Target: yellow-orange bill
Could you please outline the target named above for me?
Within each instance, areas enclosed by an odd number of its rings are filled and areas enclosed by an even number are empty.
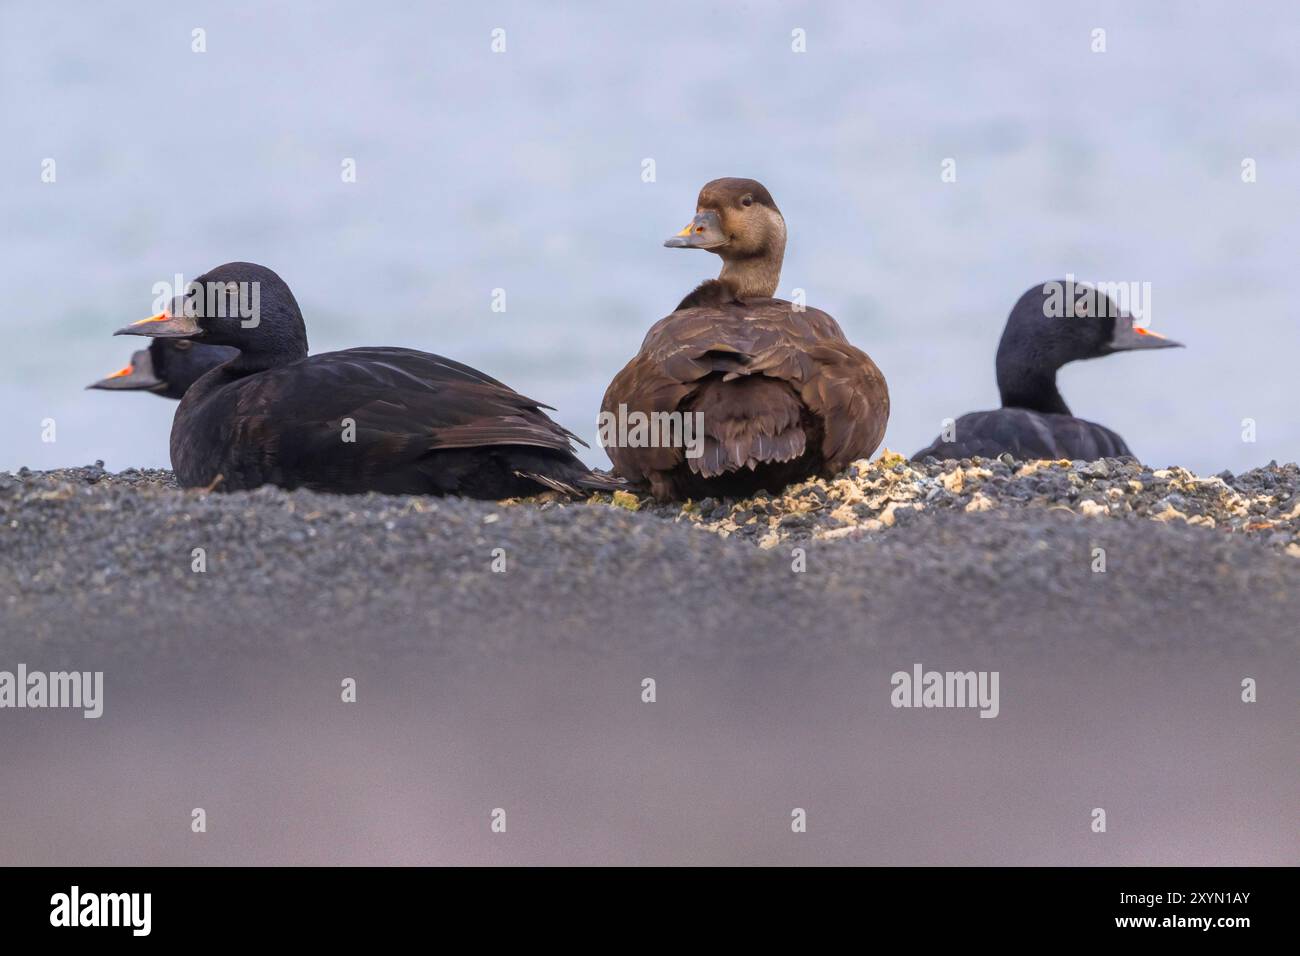
[[[165,312],[163,312],[147,318],[131,323],[132,327],[149,323],[165,321],[171,317]]]
[[[107,376],[106,379],[113,379],[130,375],[134,370],[132,365],[128,365],[117,371]]]

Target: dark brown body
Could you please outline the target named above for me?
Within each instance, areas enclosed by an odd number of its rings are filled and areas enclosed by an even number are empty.
[[[776,491],[788,483],[841,471],[852,461],[870,456],[882,440],[889,414],[889,394],[883,374],[866,354],[848,343],[834,318],[816,309],[797,310],[790,302],[772,298],[739,298],[702,289],[650,329],[638,353],[613,380],[604,397],[601,410],[616,416],[622,404],[628,412],[702,412],[705,446],[701,457],[690,459],[682,447],[607,447],[618,476],[648,484],[659,499],[749,495],[760,490]]]

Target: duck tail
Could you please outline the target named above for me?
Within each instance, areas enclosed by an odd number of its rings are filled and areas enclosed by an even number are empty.
[[[571,497],[583,497],[591,491],[612,491],[624,488],[626,484],[624,480],[595,471],[574,469],[574,473],[563,477],[534,471],[515,470],[514,475],[535,482],[543,487]]]
[[[580,488],[590,491],[614,491],[624,489],[628,483],[623,479],[600,471],[590,470],[575,482]]]
[[[581,494],[578,488],[572,484],[542,473],[517,470],[513,473],[518,477],[532,481],[546,488],[575,498]]]

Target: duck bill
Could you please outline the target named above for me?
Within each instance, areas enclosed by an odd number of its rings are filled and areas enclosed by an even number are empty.
[[[708,210],[697,213],[692,223],[664,242],[664,247],[677,248],[712,249],[725,244],[728,240],[722,229],[719,216],[715,211]]]
[[[203,331],[195,319],[185,315],[171,315],[165,312],[135,322],[115,332],[114,335],[139,335],[157,338],[194,338],[202,335]]]
[[[1116,318],[1115,330],[1109,344],[1111,351],[1121,351],[1183,347],[1182,343],[1168,338],[1152,330],[1135,326],[1131,315],[1121,315]]]
[[[157,377],[154,371],[150,354],[147,350],[141,350],[134,353],[128,366],[86,387],[90,389],[111,390],[156,390],[165,387],[165,383]]]

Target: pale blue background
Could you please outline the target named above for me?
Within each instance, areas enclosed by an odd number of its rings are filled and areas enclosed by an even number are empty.
[[[886,371],[895,404],[885,443],[908,454],[934,437],[942,417],[997,403],[991,359],[1008,307],[1029,284],[1064,274],[1153,283],[1153,327],[1189,344],[1185,351],[1122,356],[1069,368],[1062,389],[1076,413],[1115,427],[1147,462],[1233,470],[1298,455],[1295,275],[1300,255],[1300,12],[1293,1],[1261,3],[742,4],[474,4],[416,9],[400,3],[7,3],[0,7],[0,330],[5,370],[0,387],[0,468],[51,467],[105,459],[110,468],[165,464],[172,404],[150,396],[83,392],[82,385],[121,365],[136,342],[108,334],[149,311],[152,283],[240,257],[269,265],[288,279],[304,309],[314,351],[379,343],[427,348],[471,363],[559,409],[558,418],[590,439],[601,393],[652,323],[718,264],[712,256],[659,247],[691,215],[698,186],[717,175],[756,176],[768,185],[788,218],[791,239],[781,291],[803,286]],[[1239,165],[1247,155],[1259,161],[1259,183],[1243,185]],[[340,182],[341,158],[357,158],[359,182]],[[58,443],[40,443],[40,419],[57,419]],[[508,289],[508,313],[488,310],[493,287]],[[490,30],[507,29],[508,53],[489,52]],[[958,183],[940,183],[942,158],[957,158]],[[1090,53],[1092,28],[1107,29],[1108,53]],[[58,183],[40,183],[42,158],[57,159]],[[1241,442],[1241,418],[1258,420],[1258,443]],[[190,52],[193,27],[207,29],[207,53]],[[808,53],[790,52],[793,28],[807,30]],[[658,182],[641,182],[642,158],[657,160]]]

